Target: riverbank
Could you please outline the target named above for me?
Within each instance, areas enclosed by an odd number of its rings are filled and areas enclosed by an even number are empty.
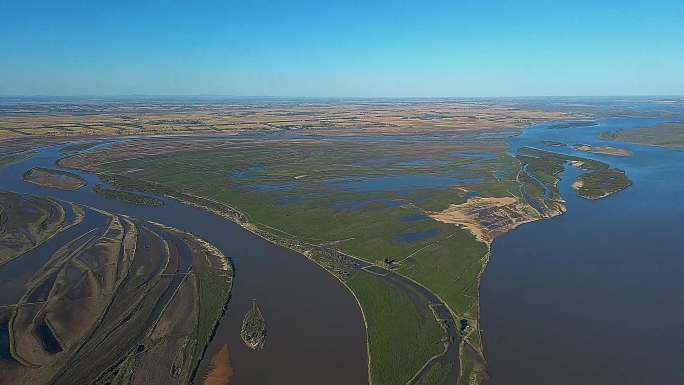
[[[562,200],[555,192],[556,178],[546,187],[534,167],[522,174],[517,158],[501,153],[505,149],[494,144],[462,144],[457,138],[443,144],[426,143],[436,159],[422,159],[418,150],[401,142],[354,143],[285,141],[277,140],[264,147],[262,142],[272,140],[265,137],[240,141],[210,138],[195,141],[153,140],[122,144],[59,164],[66,165],[82,164],[93,170],[103,165],[98,172],[118,176],[121,185],[113,187],[176,197],[219,212],[249,228],[256,234],[316,259],[328,269],[347,279],[357,270],[354,264],[362,262],[386,267],[438,294],[451,311],[451,318],[469,326],[466,331],[478,328],[477,277],[481,274],[488,247],[468,231],[430,218],[425,212],[436,212],[475,198],[504,198],[520,189],[519,175],[536,175],[527,184],[530,189],[545,187],[552,196],[548,202],[544,199],[545,215],[562,212]],[[480,349],[479,333],[469,332],[470,347]],[[307,155],[305,159],[292,159],[293,145]],[[232,208],[239,204],[240,211],[223,212],[229,201]],[[276,161],[285,154],[290,154],[287,164]],[[396,157],[387,169],[385,156]],[[463,188],[444,188],[450,184],[462,183]],[[211,195],[210,201],[198,199],[197,195]],[[404,341],[387,340],[398,345],[410,342],[403,337]],[[519,212],[512,210],[508,217],[518,216]],[[145,154],[142,158],[130,158],[141,152]],[[185,192],[177,192],[175,186],[182,186]],[[338,161],[331,161],[330,156],[341,157]],[[144,185],[139,180],[156,181]],[[349,255],[363,257],[355,261]],[[336,221],[325,221],[332,215]]]
[[[287,236],[286,232],[271,228],[264,230],[257,224],[251,221],[247,215],[233,207],[226,204],[190,194],[177,192],[167,187],[133,179],[127,176],[99,173],[100,177],[119,187],[161,195],[219,216],[239,225],[246,230],[276,245],[290,249],[304,256],[334,276],[354,297],[363,317],[365,328],[369,330],[367,311],[363,310],[362,302],[350,282],[351,276],[364,276],[363,280],[378,279],[378,274],[368,274],[365,270],[375,266],[366,261],[341,252],[333,247],[309,243]],[[435,356],[440,357],[447,354],[450,346],[459,346],[460,337],[453,328],[449,335],[449,340],[456,341],[447,343],[440,353],[427,353],[428,361],[434,361]],[[373,363],[371,351],[371,342],[367,339],[366,347],[369,357],[368,364],[369,382],[373,384]],[[433,300],[440,297],[423,286],[412,280],[402,277],[406,281],[433,295]],[[401,332],[395,336],[397,341],[403,340],[407,337]],[[384,273],[399,277],[396,273],[380,268]],[[434,319],[435,327],[442,329],[439,319]],[[394,312],[400,311],[402,305],[396,305]],[[439,303],[448,309],[448,305],[440,299]],[[382,354],[383,359],[390,358],[391,354]],[[376,327],[375,329],[386,333],[386,329]],[[453,314],[449,324],[455,324]],[[417,382],[422,378],[416,377],[412,383]],[[383,350],[387,348],[384,344],[380,344]],[[357,277],[354,282],[358,282],[361,278]],[[426,302],[424,306],[435,301]],[[387,376],[395,376],[388,372]],[[428,309],[428,314],[434,314]],[[416,355],[415,351],[410,353]]]
[[[682,270],[679,247],[681,210],[671,204],[682,191],[681,151],[613,142],[599,136],[601,132],[622,130],[654,124],[662,119],[616,118],[600,121],[598,126],[575,129],[547,130],[542,126],[526,130],[519,136],[511,139],[511,152],[531,146],[572,156],[580,156],[603,162],[625,171],[632,184],[605,199],[585,199],[571,186],[584,170],[567,165],[557,186],[567,208],[564,214],[543,222],[533,222],[497,238],[492,247],[492,256],[480,286],[484,348],[491,377],[490,385],[525,385],[597,383],[615,384],[680,383],[682,375],[670,370],[676,362],[682,334],[678,325],[682,319],[677,299],[670,295],[678,284]],[[557,143],[586,143],[594,147],[623,147],[633,154],[629,158],[589,153],[580,155],[567,146],[552,146]],[[667,315],[656,333],[643,333],[643,324],[625,323],[624,319],[639,319],[641,313],[666,311]],[[605,363],[607,358],[618,370],[606,370]]]

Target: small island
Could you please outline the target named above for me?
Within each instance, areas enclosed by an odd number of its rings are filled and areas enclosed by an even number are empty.
[[[23,174],[23,179],[28,182],[44,186],[66,190],[77,190],[83,187],[87,184],[85,180],[76,174],[61,170],[38,167],[34,167]]]
[[[573,182],[572,187],[578,191],[578,195],[587,199],[599,199],[610,195],[629,187],[632,183],[622,170],[612,168],[587,172],[582,174]]]
[[[266,332],[266,323],[259,308],[254,300],[250,309],[245,315],[243,321],[241,331],[241,337],[246,345],[253,350],[260,350],[264,348],[267,333]]]
[[[577,144],[572,146],[572,149],[576,151],[586,152],[606,155],[619,156],[627,157],[632,155],[631,151],[621,148],[614,147],[608,146],[594,146],[587,144]]]
[[[565,121],[554,123],[547,126],[548,129],[562,129],[566,128],[585,127],[595,126],[599,124],[595,121],[589,120],[577,120],[573,121]]]

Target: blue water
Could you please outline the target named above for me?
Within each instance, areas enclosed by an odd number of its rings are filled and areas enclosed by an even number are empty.
[[[370,198],[366,199],[347,201],[341,201],[332,203],[331,206],[335,211],[353,211],[361,209],[373,203],[381,203],[385,207],[390,208],[397,207],[401,205],[401,201],[389,199],[381,198]]]
[[[400,218],[404,222],[410,223],[415,222],[421,221],[429,219],[429,218],[430,217],[425,214],[420,213],[416,214],[406,215]]]
[[[246,168],[233,171],[230,175],[231,178],[242,179],[244,179],[248,178],[252,176],[257,172],[264,170],[264,166],[250,166]]]
[[[603,161],[624,170],[634,183],[632,187],[604,199],[593,201],[578,197],[570,184],[579,171],[572,166],[563,174],[559,189],[567,204],[567,213],[553,219],[527,224],[496,239],[492,247],[492,256],[481,283],[481,322],[485,352],[491,377],[490,385],[571,385],[582,384],[603,385],[684,384],[684,372],[678,369],[684,356],[684,239],[684,205],[680,204],[684,191],[684,151],[607,141],[599,138],[600,132],[639,127],[669,121],[671,117],[652,118],[617,118],[601,120],[598,126],[548,130],[542,125],[531,127],[509,141],[511,154],[524,145]],[[578,152],[566,147],[543,146],[541,140],[614,146],[630,150],[634,156],[624,157]]]
[[[330,182],[331,187],[357,192],[367,193],[374,192],[398,192],[409,193],[422,188],[438,188],[456,185],[472,184],[481,182],[483,178],[475,177],[459,177],[453,174],[431,174],[427,175],[411,174],[404,174],[402,175],[392,175],[372,177],[347,178]]]
[[[290,182],[272,183],[261,183],[242,185],[240,187],[241,189],[246,190],[260,192],[270,192],[286,190],[292,190],[300,184],[296,181],[288,181]]]
[[[395,241],[407,243],[411,243],[428,239],[433,237],[439,234],[439,229],[433,228],[434,229],[429,229],[422,231],[406,233],[398,234],[393,237]]]
[[[414,159],[416,160],[407,161],[399,163],[399,165],[404,166],[414,167],[427,166],[441,165],[445,165],[449,164],[449,161],[437,159]]]

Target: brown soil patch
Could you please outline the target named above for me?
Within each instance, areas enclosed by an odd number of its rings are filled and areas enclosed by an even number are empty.
[[[456,205],[452,204],[446,209],[440,212],[429,213],[430,217],[441,222],[455,224],[470,231],[480,241],[490,243],[496,236],[506,232],[524,223],[540,219],[539,214],[528,204],[521,201],[517,197],[485,198],[478,197],[469,199],[466,203]]]
[[[573,182],[571,186],[576,190],[577,190],[581,189],[584,185],[584,183],[583,181],[578,179]]]

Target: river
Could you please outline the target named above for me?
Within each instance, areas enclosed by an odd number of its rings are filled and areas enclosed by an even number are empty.
[[[233,373],[230,385],[311,384],[347,385],[368,383],[368,366],[365,330],[360,310],[352,294],[331,275],[301,255],[273,244],[222,218],[168,199],[163,207],[139,206],[103,198],[93,193],[90,188],[101,181],[95,176],[87,173],[76,172],[89,182],[87,187],[76,191],[63,191],[40,186],[22,181],[22,174],[31,167],[57,167],[53,164],[59,157],[58,146],[41,149],[32,157],[0,169],[0,189],[35,195],[42,195],[86,205],[115,213],[125,214],[144,220],[160,222],[198,235],[213,244],[232,260],[236,274],[226,315],[222,319],[200,365],[195,383],[201,384],[211,358],[227,345]],[[48,257],[62,239],[77,231],[75,226],[71,232],[54,238],[13,263],[0,267],[0,288],[7,291],[5,302],[13,297],[9,291],[18,276],[25,276],[39,261]],[[242,317],[250,306],[252,299],[256,299],[268,325],[268,340],[263,351],[253,351],[245,346],[240,337]],[[95,226],[98,218],[87,219],[80,226]]]
[[[481,283],[481,320],[485,353],[491,378],[489,385],[573,385],[580,384],[605,385],[684,384],[684,372],[679,370],[684,352],[684,247],[684,203],[684,150],[619,143],[600,139],[601,132],[660,123],[663,119],[618,118],[599,121],[599,126],[550,129],[545,125],[532,126],[508,141],[512,154],[524,145],[600,160],[625,171],[634,184],[629,188],[605,199],[593,201],[578,197],[570,185],[578,171],[572,167],[567,169],[559,185],[562,196],[567,200],[567,213],[554,218],[524,225],[496,239],[492,247],[492,256]],[[606,145],[628,149],[634,155],[625,157],[576,152],[569,148],[541,144],[545,140],[574,144]]]

